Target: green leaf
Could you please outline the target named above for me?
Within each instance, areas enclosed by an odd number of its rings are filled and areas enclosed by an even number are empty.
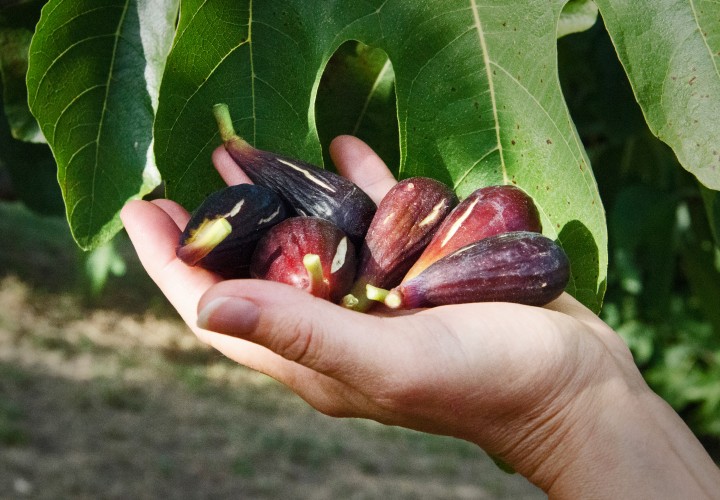
[[[0,8],[0,79],[3,84],[2,98],[4,102],[6,116],[10,124],[11,131],[14,138],[30,142],[46,142],[35,119],[30,112],[27,102],[27,91],[25,82],[28,62],[28,51],[34,27],[40,17],[40,9],[46,0],[29,0],[16,2],[10,5]]]
[[[716,190],[720,189],[720,148],[717,140],[720,130],[720,65],[720,3],[713,0],[638,0],[631,2],[624,0],[596,0],[603,19],[632,85],[633,90],[652,132],[672,147],[683,167],[692,173],[705,185]]]
[[[565,4],[558,22],[557,37],[559,38],[569,34],[576,33],[588,30],[596,23],[598,15],[598,8],[593,0],[570,0]]]
[[[51,147],[58,166],[58,175],[73,236],[82,248],[91,249],[107,241],[122,227],[117,214],[127,200],[142,196],[159,184],[160,179],[152,157],[152,127],[160,77],[173,32],[177,0],[50,0],[43,9],[30,49],[27,81],[30,107]]]
[[[326,165],[331,165],[327,151],[327,147],[332,139],[341,134],[350,134],[358,137],[370,145],[393,171],[397,171],[400,156],[394,85],[395,76],[392,64],[382,49],[370,47],[358,42],[352,41],[345,43],[333,54],[324,71],[318,90],[316,105],[316,115],[318,132],[323,148],[323,156]]]
[[[221,184],[209,161],[212,150],[221,144],[210,112],[214,102],[228,102],[238,132],[257,147],[322,164],[322,151],[316,126],[315,99],[323,71],[334,52],[346,41],[356,40],[387,53],[394,69],[400,151],[399,177],[422,175],[438,178],[452,186],[462,197],[487,184],[514,183],[527,191],[538,202],[547,236],[558,239],[572,259],[572,280],[567,290],[595,310],[599,310],[604,291],[607,262],[607,241],[604,213],[589,162],[571,120],[557,79],[557,25],[565,0],[501,1],[489,6],[472,0],[433,2],[397,0],[358,2],[289,0],[280,4],[271,2],[183,0],[177,35],[167,64],[155,127],[156,155],[169,195],[191,209]]]

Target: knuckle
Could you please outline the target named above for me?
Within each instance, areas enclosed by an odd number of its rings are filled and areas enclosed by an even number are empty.
[[[322,347],[322,335],[320,331],[315,329],[314,321],[306,315],[298,317],[292,318],[282,327],[284,331],[281,335],[277,335],[278,345],[273,346],[273,350],[285,358],[289,360],[305,366],[313,366]]]

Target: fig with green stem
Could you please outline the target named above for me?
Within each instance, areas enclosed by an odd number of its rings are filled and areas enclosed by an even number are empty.
[[[307,291],[315,296],[337,303],[347,292],[352,284],[356,269],[356,258],[354,245],[342,231],[329,221],[320,218],[299,216],[289,218],[269,230],[257,245],[251,261],[250,273],[252,277],[285,283]]]
[[[257,242],[269,228],[288,217],[288,209],[280,197],[270,189],[252,184],[241,184],[221,189],[209,195],[194,211],[180,238],[176,251],[177,256],[187,264],[193,266],[197,265],[217,273],[226,278],[247,277],[251,257]]]
[[[491,236],[470,244],[436,261],[415,277],[389,290],[367,286],[367,296],[372,300],[379,300],[391,309],[408,309],[474,302],[511,302],[529,305],[542,306],[557,298],[564,290],[569,280],[570,268],[568,257],[558,244],[538,232],[517,231]]]
[[[451,189],[437,180],[425,177],[412,177],[399,182],[388,192],[379,205],[360,251],[360,263],[356,280],[350,294],[343,298],[343,305],[348,308],[360,311],[367,311],[373,304],[365,295],[366,285],[373,285],[379,287],[392,287],[399,283],[404,275],[422,252],[443,220],[457,203],[457,197]]]
[[[215,104],[213,110],[225,148],[236,163],[253,182],[270,188],[280,194],[299,215],[319,217],[331,221],[348,236],[357,246],[361,243],[367,231],[377,206],[365,192],[348,179],[329,171],[302,161],[255,148],[235,133],[228,106],[224,104]]]

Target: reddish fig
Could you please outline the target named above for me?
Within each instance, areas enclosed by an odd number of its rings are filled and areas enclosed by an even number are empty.
[[[314,295],[337,303],[345,295],[352,284],[356,267],[355,247],[347,236],[331,222],[319,218],[302,216],[289,218],[270,229],[259,242],[253,255],[250,271],[252,277],[285,283],[307,291]]]
[[[266,186],[279,193],[298,214],[305,216],[316,216],[330,221],[347,234],[356,245],[361,243],[371,222],[376,206],[366,193],[348,179],[305,162],[254,148],[235,133],[227,104],[216,104],[213,109],[226,150],[243,171],[254,183]]]
[[[462,201],[445,219],[422,254],[404,277],[403,282],[410,280],[419,274],[432,263],[462,247],[489,236],[516,231],[542,232],[542,228],[538,211],[534,202],[523,190],[511,185],[499,185],[481,188],[475,191]]]
[[[267,229],[286,218],[288,214],[283,201],[272,191],[264,187],[250,184],[243,184],[224,188],[209,195],[193,213],[180,238],[176,253],[179,258],[191,266],[197,265],[215,272],[227,278],[247,276],[250,259],[256,243]]]
[[[423,177],[412,177],[397,183],[386,195],[379,205],[371,224],[360,252],[360,263],[356,281],[350,294],[343,299],[343,306],[360,311],[366,310],[373,304],[365,297],[365,288],[368,284],[385,288],[394,286],[398,283],[422,252],[443,220],[457,203],[457,198],[454,192],[444,184],[434,179]]]
[[[383,301],[389,307],[406,309],[472,302],[511,302],[538,306],[545,305],[559,296],[565,288],[569,279],[569,261],[563,249],[553,241],[539,233],[520,231],[491,236],[464,247],[438,260],[414,278],[403,283],[388,292],[379,288],[368,287],[368,294],[371,299]]]

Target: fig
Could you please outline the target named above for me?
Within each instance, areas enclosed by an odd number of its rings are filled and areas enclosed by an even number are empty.
[[[473,302],[512,302],[529,305],[542,306],[557,298],[568,284],[570,267],[568,258],[562,248],[552,240],[536,232],[518,231],[491,236],[465,246],[436,261],[415,277],[388,291],[374,287],[368,287],[367,291],[369,299],[382,301],[391,309],[407,309]]]
[[[516,231],[542,232],[542,227],[538,210],[532,198],[522,190],[512,185],[499,185],[484,187],[476,190],[455,207],[445,219],[424,251],[405,276],[403,282],[410,280],[419,274],[432,263],[462,247],[474,242],[493,235]]]
[[[227,104],[216,104],[213,109],[224,145],[229,154],[248,177],[255,183],[268,187],[279,193],[299,215],[319,217],[331,221],[348,236],[357,246],[361,243],[367,231],[377,206],[365,192],[349,180],[339,175],[302,161],[255,148],[235,133]]]
[[[366,310],[374,303],[366,298],[365,289],[368,284],[385,288],[397,285],[430,241],[433,235],[444,219],[458,202],[457,197],[451,189],[439,181],[425,177],[412,177],[399,182],[388,192],[379,205],[360,251],[360,261],[357,277],[350,294],[343,299],[343,306],[360,311]]]
[[[268,188],[251,184],[241,184],[221,189],[211,194],[197,207],[180,237],[176,252],[176,256],[192,267],[197,265],[217,273],[226,278],[247,277],[250,260],[256,244],[266,230],[288,217],[289,213],[285,204],[279,196]]]
[[[315,217],[298,216],[289,218],[270,229],[259,242],[252,257],[250,269],[250,273],[253,278],[270,280],[285,283],[307,291],[316,296],[337,303],[347,292],[352,284],[356,269],[356,255],[354,245],[346,235],[330,221]]]

